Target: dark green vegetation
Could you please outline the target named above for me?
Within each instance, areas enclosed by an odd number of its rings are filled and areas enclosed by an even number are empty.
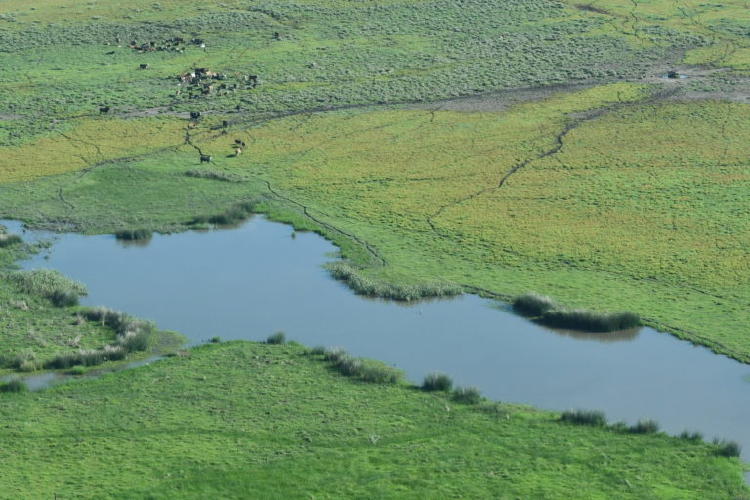
[[[465,404],[474,405],[478,404],[482,401],[482,397],[480,392],[477,388],[471,387],[460,387],[455,389],[454,389],[451,395],[453,400],[457,402]]]
[[[573,411],[566,411],[561,414],[561,421],[578,425],[586,425],[599,427],[607,425],[606,417],[602,411],[580,410],[575,410]]]
[[[153,235],[152,231],[147,230],[143,229],[138,229],[134,230],[124,230],[116,232],[115,235],[117,239],[128,241],[139,241],[150,240]]]
[[[9,393],[16,393],[25,392],[28,390],[26,386],[23,381],[17,379],[13,379],[7,382],[0,383],[0,392]]]
[[[352,356],[344,350],[340,348],[325,349],[321,354],[316,348],[311,351],[311,355],[320,355],[324,360],[329,362],[334,370],[347,377],[355,378],[365,382],[383,384],[398,384],[403,378],[403,372],[381,362]]]
[[[562,307],[549,297],[530,293],[516,297],[513,302],[513,308],[520,313],[548,326],[560,328],[597,332],[608,332],[632,328],[641,325],[640,317],[636,314],[628,312],[598,312],[580,309],[570,310]]]
[[[441,373],[430,373],[425,378],[422,385],[422,389],[429,392],[434,391],[439,391],[450,392],[453,386],[453,381],[448,375]]]
[[[286,336],[284,332],[279,331],[271,335],[266,339],[266,344],[281,345],[286,343]]]
[[[587,410],[579,410],[564,411],[560,416],[560,421],[568,424],[604,428],[608,428],[617,432],[635,434],[656,434],[660,431],[658,422],[648,419],[640,420],[634,424],[629,426],[625,423],[621,422],[617,422],[613,424],[608,424],[605,414],[601,411]],[[741,446],[737,443],[733,441],[722,440],[717,438],[712,442],[715,445],[714,452],[717,456],[728,457],[739,457],[741,453]],[[677,438],[691,442],[703,442],[703,437],[701,433],[695,432],[683,431]]]
[[[3,494],[12,497],[101,497],[103,480],[111,498],[233,498],[251,495],[262,498],[351,497],[580,498],[661,498],[704,499],[741,497],[747,493],[734,458],[717,457],[717,446],[656,434],[633,435],[610,428],[562,425],[557,415],[509,405],[482,403],[475,405],[456,404],[443,393],[428,393],[406,385],[361,383],[338,375],[301,346],[229,342],[204,346],[148,366],[60,386],[40,393],[3,394],[0,415],[5,429],[0,435],[0,461],[3,465]]]

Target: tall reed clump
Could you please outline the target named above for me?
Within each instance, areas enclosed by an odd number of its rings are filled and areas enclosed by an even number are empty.
[[[115,235],[116,239],[120,240],[129,241],[146,241],[151,239],[153,235],[152,231],[145,229],[134,229],[129,230],[124,230],[116,232]]]
[[[245,220],[255,213],[255,208],[258,202],[252,201],[234,205],[223,212],[218,214],[212,215],[197,216],[192,219],[191,224],[206,224],[229,225],[236,224]]]
[[[458,285],[447,282],[435,282],[406,285],[393,284],[363,276],[360,270],[346,262],[340,261],[327,264],[326,267],[333,278],[345,283],[359,295],[389,299],[399,301],[410,301],[434,297],[446,297],[460,295],[464,290]]]
[[[595,332],[607,332],[626,329],[640,325],[640,318],[637,314],[629,312],[597,312],[586,310],[577,309],[573,310],[562,310],[545,312],[539,319],[541,323],[553,327],[573,329]]]
[[[512,304],[514,309],[520,314],[533,317],[540,316],[548,311],[558,309],[559,307],[557,303],[550,297],[534,293],[526,293],[515,298]]]
[[[323,351],[323,358],[330,363],[334,369],[344,376],[356,378],[366,382],[385,384],[396,384],[403,378],[403,372],[397,369],[376,361],[353,357],[344,350],[340,348],[332,348]]]
[[[24,372],[29,372],[36,371],[41,366],[34,351],[30,349],[26,349],[18,353],[0,356],[0,367],[5,368],[13,369]]]
[[[513,308],[522,315],[530,317],[542,324],[553,327],[595,332],[608,332],[635,327],[641,324],[639,315],[631,312],[599,312],[582,309],[568,309],[561,306],[549,297],[533,293],[528,293],[517,297],[513,300]]]
[[[100,349],[84,350],[61,354],[44,363],[45,368],[56,369],[65,369],[76,365],[93,366],[101,364],[107,361],[123,360],[129,353],[141,351],[145,351],[150,347],[155,328],[152,323],[132,317],[124,313],[111,310],[107,308],[94,308],[82,311],[82,316],[87,320],[97,322],[114,330],[116,334],[115,342]]]
[[[284,332],[280,331],[269,336],[266,340],[266,344],[278,345],[282,345],[286,343],[286,337]]]
[[[4,248],[19,244],[22,242],[22,238],[20,236],[13,234],[0,233],[0,248]]]
[[[571,411],[566,411],[561,414],[560,419],[563,422],[578,425],[585,425],[598,427],[602,427],[607,425],[606,415],[601,411],[581,410],[573,410]]]
[[[717,446],[717,455],[730,458],[735,457],[740,457],[741,453],[741,446],[737,442],[724,440],[714,439],[713,443]]]
[[[70,279],[55,270],[41,269],[42,270],[20,271],[14,271],[6,274],[7,279],[18,287],[22,292],[43,297],[51,301],[55,306],[60,307],[73,306],[78,304],[80,296],[85,296],[87,293],[86,287],[81,283]]]
[[[29,389],[22,380],[14,379],[4,383],[0,383],[0,392],[9,393],[18,393],[25,392]]]
[[[454,401],[465,404],[474,405],[479,404],[482,399],[481,393],[478,388],[472,387],[459,387],[453,391],[451,396]]]
[[[421,385],[422,390],[430,392],[435,391],[439,391],[450,392],[453,386],[453,381],[448,375],[436,372],[428,374],[424,379],[422,386]]]
[[[629,427],[628,432],[635,434],[653,434],[659,431],[659,425],[656,421],[648,419],[650,420],[640,420],[635,424]]]

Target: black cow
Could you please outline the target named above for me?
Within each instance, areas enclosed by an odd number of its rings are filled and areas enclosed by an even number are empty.
[[[149,67],[149,65],[145,63],[141,63],[140,65],[140,69],[143,70],[148,69]]]
[[[102,106],[99,108],[100,114],[105,114],[109,112],[110,111],[110,107],[108,106]]]
[[[200,162],[203,163],[208,163],[212,161],[212,157],[209,155],[201,154],[200,157]]]
[[[191,111],[190,114],[190,118],[193,119],[198,119],[201,117],[201,113],[196,111]]]

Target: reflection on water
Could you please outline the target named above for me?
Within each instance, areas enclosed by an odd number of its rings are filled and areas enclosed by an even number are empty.
[[[531,404],[546,409],[592,408],[604,410],[612,421],[654,418],[666,431],[676,433],[688,429],[741,442],[746,454],[750,451],[750,400],[749,367],[648,328],[608,334],[551,331],[511,313],[491,301],[472,296],[402,306],[392,302],[363,299],[329,277],[321,265],[336,248],[313,233],[298,233],[294,239],[290,227],[256,218],[233,230],[154,235],[148,247],[120,246],[113,236],[60,235],[46,262],[41,254],[22,264],[26,268],[51,267],[87,284],[90,294],[84,301],[88,305],[107,305],[157,322],[161,328],[179,331],[196,344],[217,335],[225,339],[262,340],[275,331],[284,330],[288,337],[308,345],[343,346],[354,354],[383,360],[404,369],[412,381],[419,382],[426,373],[436,370],[451,374],[458,385],[475,385],[491,399]]]
[[[551,331],[560,335],[567,336],[580,340],[602,342],[607,343],[614,342],[631,341],[637,338],[643,329],[644,328],[639,327],[617,331],[602,333],[583,332],[581,331],[553,328],[547,328]]]

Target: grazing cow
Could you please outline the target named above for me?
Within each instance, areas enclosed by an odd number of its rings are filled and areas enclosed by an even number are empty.
[[[223,120],[222,122],[222,126],[223,128],[227,128],[229,125],[229,121],[227,120]]]
[[[670,71],[667,73],[667,77],[671,79],[675,79],[679,78],[680,74],[676,71]]]
[[[200,154],[200,163],[208,163],[212,161],[212,157],[210,155]]]
[[[201,117],[201,113],[196,111],[191,111],[190,114],[190,118],[196,120],[200,118]]]
[[[110,111],[110,107],[108,106],[102,106],[99,108],[100,114],[105,114],[109,112]]]
[[[140,65],[140,69],[143,70],[148,69],[149,67],[149,65],[145,63],[141,63]]]

